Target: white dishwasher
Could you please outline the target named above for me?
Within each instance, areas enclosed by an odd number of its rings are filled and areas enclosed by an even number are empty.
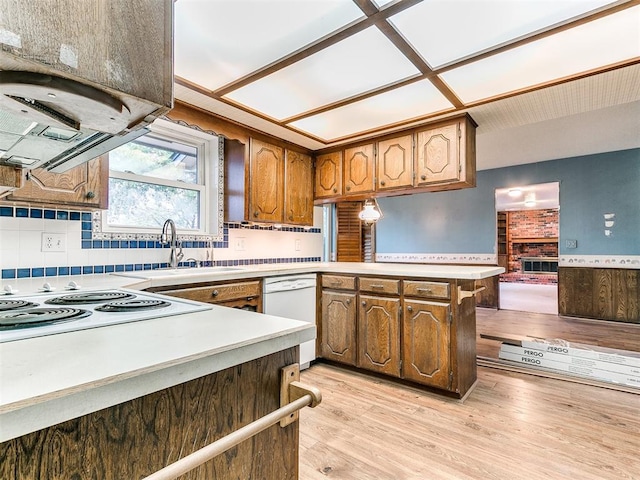
[[[301,275],[265,278],[263,289],[263,310],[265,314],[273,315],[308,322],[315,325],[316,319],[316,274],[304,274]],[[315,349],[315,339],[300,344],[300,368],[309,368],[309,363],[316,358]]]

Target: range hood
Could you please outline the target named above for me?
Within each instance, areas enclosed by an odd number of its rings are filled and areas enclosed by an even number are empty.
[[[0,165],[31,169],[44,168],[53,172],[62,172],[103,154],[148,132],[147,126],[173,107],[173,75],[172,58],[173,0],[150,2],[146,0],[44,0],[36,2],[0,0],[0,88]]]

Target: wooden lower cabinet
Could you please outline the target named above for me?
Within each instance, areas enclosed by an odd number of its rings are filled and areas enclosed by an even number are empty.
[[[450,329],[451,307],[449,303],[415,300],[405,300],[403,314],[403,330],[402,345],[403,349],[402,362],[402,378],[445,389],[451,388],[453,373],[451,367],[450,349],[451,341]]]
[[[192,300],[262,313],[263,309],[262,300],[262,280],[250,280],[245,281],[226,283],[209,283],[205,285],[189,285],[157,287],[148,289],[148,291],[160,293],[166,295]]]
[[[293,347],[110,407],[4,442],[0,443],[0,479],[7,480],[78,479],[141,479],[250,423],[280,407],[280,369],[297,362],[299,347]],[[276,424],[180,477],[186,479],[212,480],[258,479],[271,480],[298,480],[299,423],[295,422],[283,428]]]
[[[361,295],[358,316],[358,350],[357,366],[365,369],[396,376],[400,376],[400,299]]]
[[[405,279],[394,277],[340,276],[322,275],[322,286],[337,285],[336,290],[326,289],[322,290],[322,305],[318,328],[321,333],[319,357],[438,389],[458,398],[464,397],[477,380],[475,311],[476,300],[474,295],[461,295],[461,292],[472,292],[475,288],[474,280],[444,279]],[[343,293],[338,289],[353,289]]]
[[[356,345],[357,340],[356,335],[356,293],[344,292],[322,291],[322,319],[320,355],[324,358],[350,365],[356,365],[357,356]]]

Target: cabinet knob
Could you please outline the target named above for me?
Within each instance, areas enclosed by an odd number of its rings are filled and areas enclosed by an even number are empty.
[[[95,194],[93,191],[88,191],[90,192],[87,192],[85,196],[86,196],[87,199],[91,199],[95,198],[96,195]]]
[[[408,306],[407,309],[409,312],[412,312],[413,310],[412,306]]]
[[[351,299],[347,299],[346,302],[347,305],[350,305],[351,303]]]
[[[258,217],[259,216],[259,212],[257,211],[256,210],[253,214],[254,217]]]
[[[214,297],[218,296],[219,293],[218,290],[213,290],[212,295],[212,297]]]
[[[293,221],[294,220],[293,215],[289,215],[289,217],[288,217],[290,221]]]
[[[422,181],[426,180],[426,175],[421,175],[421,180],[424,180]]]
[[[380,183],[381,186],[385,186],[386,184],[386,183],[383,179]]]
[[[333,193],[337,193],[338,189],[337,191],[337,188],[334,187],[333,189]]]
[[[362,306],[366,306],[366,301],[362,301]]]
[[[351,187],[350,186],[346,186],[346,190],[349,191],[351,190]]]

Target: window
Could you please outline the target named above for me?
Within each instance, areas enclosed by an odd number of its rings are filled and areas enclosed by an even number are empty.
[[[218,235],[222,218],[222,177],[220,145],[217,136],[164,120],[156,120],[149,128],[150,132],[109,152],[109,208],[103,215],[102,226],[104,231],[157,232],[168,218],[173,219],[178,229],[184,233]]]

